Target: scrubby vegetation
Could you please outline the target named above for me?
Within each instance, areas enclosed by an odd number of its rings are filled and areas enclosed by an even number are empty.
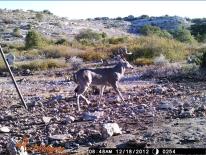
[[[179,41],[182,42],[191,43],[195,42],[195,40],[193,36],[192,36],[190,31],[183,27],[179,27],[178,29],[172,32],[174,38]]]
[[[17,68],[20,69],[29,69],[35,71],[41,70],[45,70],[57,68],[67,67],[67,63],[66,65],[65,62],[53,59],[45,59],[41,60],[34,60],[29,62],[25,62],[18,64],[17,63]]]
[[[30,31],[29,31],[25,39],[25,47],[26,49],[37,48],[41,48],[46,45],[48,44],[48,40],[41,34],[36,31],[32,30]]]
[[[195,53],[205,53],[203,52],[197,52],[199,47],[193,36],[187,28],[181,27],[175,31],[169,31],[163,30],[156,26],[146,25],[141,30],[142,36],[136,37],[127,36],[111,37],[107,36],[107,34],[103,32],[96,32],[89,29],[81,31],[80,33],[75,36],[74,40],[70,41],[63,37],[56,40],[50,40],[46,38],[41,34],[37,31],[33,30],[29,31],[25,39],[25,45],[11,45],[7,46],[17,56],[20,57],[24,56],[24,57],[33,61],[30,63],[22,64],[18,66],[23,69],[27,68],[33,70],[42,70],[51,68],[62,67],[67,66],[64,64],[60,64],[55,60],[71,57],[76,57],[76,56],[84,61],[89,61],[105,59],[111,58],[118,50],[118,48],[126,46],[129,51],[132,52],[132,55],[126,57],[131,62],[136,65],[149,65],[153,64],[158,65],[163,65],[170,62],[174,62],[186,60],[191,54],[195,55]],[[204,59],[198,57],[199,65],[204,66]],[[33,60],[36,58],[41,58],[41,60]],[[18,34],[18,28],[14,32]],[[77,66],[72,68],[78,68]]]
[[[158,27],[156,26],[146,25],[142,27],[140,31],[142,34],[147,36],[150,35],[156,35],[160,37],[171,38],[172,38],[172,36],[168,31],[164,30],[162,30]]]

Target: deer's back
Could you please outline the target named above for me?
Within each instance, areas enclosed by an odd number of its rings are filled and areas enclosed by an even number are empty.
[[[76,73],[77,83],[81,84],[87,82],[91,84],[98,85],[107,85],[118,79],[116,76],[117,76],[114,72],[112,68],[99,68],[97,69],[82,69],[80,70]]]

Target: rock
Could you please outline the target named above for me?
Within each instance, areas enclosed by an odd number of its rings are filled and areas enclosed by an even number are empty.
[[[10,131],[11,130],[7,127],[5,126],[0,128],[0,132],[5,133],[9,133]]]
[[[9,153],[9,155],[17,155],[16,141],[14,139],[10,138],[6,146],[7,149]]]
[[[134,139],[135,140],[130,140],[125,143],[118,145],[117,144],[117,148],[145,148],[147,144],[146,142],[138,142],[138,141]]]
[[[80,145],[78,143],[72,142],[67,142],[69,143],[65,143],[64,147],[67,149],[78,149]]]
[[[75,121],[75,117],[71,116],[66,116],[62,122],[63,124],[67,124]]]
[[[50,139],[55,140],[69,140],[73,138],[73,136],[69,134],[60,134],[58,135],[53,135],[49,136]]]
[[[68,116],[66,117],[69,121],[74,122],[75,121],[75,117],[71,116]]]
[[[156,109],[164,110],[173,109],[173,105],[167,101],[161,101],[159,104],[158,108]]]
[[[183,138],[179,141],[184,144],[190,143],[199,142],[200,140],[200,138],[198,137],[196,137],[192,135],[186,135],[188,136],[183,136]]]
[[[55,96],[51,99],[56,100],[58,101],[63,99],[64,97],[62,95],[58,95],[56,96]]]
[[[193,116],[195,109],[193,108],[189,109],[191,110],[185,111],[181,111],[181,113],[179,115],[180,118],[191,118]]]
[[[155,91],[153,92],[157,94],[161,94],[167,91],[167,88],[165,87],[160,86],[156,87],[153,91]]]
[[[202,111],[202,112],[206,111],[206,106],[204,105],[202,105],[198,107],[197,110],[198,111]]]
[[[112,136],[120,134],[122,134],[122,133],[121,129],[120,129],[118,124],[116,123],[105,123],[107,124],[103,124],[102,131],[102,135],[104,139],[105,137],[105,139]]]
[[[6,59],[9,65],[13,65],[15,60],[15,55],[11,53],[7,54],[9,55],[6,55]]]
[[[104,112],[102,111],[96,111],[92,113],[90,112],[83,113],[82,119],[86,121],[93,121],[97,119],[98,119],[104,115]]]
[[[27,70],[23,70],[22,75],[24,76],[28,76],[32,74],[31,70],[29,69],[25,69]]]
[[[43,116],[43,118],[42,119],[45,124],[49,123],[52,118],[53,117],[49,117]]]
[[[143,113],[147,110],[145,110],[145,106],[141,105],[140,105],[135,108],[135,112]]]

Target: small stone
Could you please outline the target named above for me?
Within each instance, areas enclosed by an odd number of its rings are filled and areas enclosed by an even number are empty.
[[[105,123],[107,124],[103,124],[102,130],[102,134],[103,138],[107,138],[115,135],[122,134],[122,133],[121,129],[120,129],[118,124],[116,123]]]
[[[98,119],[103,116],[104,112],[102,111],[96,111],[92,113],[90,112],[83,113],[82,119],[86,121],[93,121],[97,119]]]
[[[69,116],[67,117],[69,121],[74,122],[75,121],[75,117],[71,116]]]
[[[49,117],[43,116],[42,120],[43,120],[45,124],[49,123],[51,121],[52,117]]]
[[[5,126],[0,128],[0,132],[7,133],[11,132],[9,131],[11,130],[7,127]]]
[[[73,136],[69,134],[60,134],[58,135],[53,135],[49,136],[50,139],[57,140],[68,140],[73,138]]]
[[[166,101],[161,101],[158,107],[158,109],[163,110],[173,109],[173,105],[170,103]]]
[[[154,93],[161,94],[165,92],[166,92],[167,88],[165,87],[159,86],[154,89]]]

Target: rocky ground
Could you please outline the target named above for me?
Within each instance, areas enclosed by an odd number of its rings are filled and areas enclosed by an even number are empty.
[[[27,149],[33,145],[44,146],[63,147],[65,152],[71,153],[86,154],[89,147],[151,147],[168,147],[191,148],[195,147],[206,148],[206,121],[205,117],[206,105],[206,85],[205,80],[194,76],[170,78],[149,78],[143,75],[143,68],[136,68],[135,70],[129,71],[121,82],[121,91],[126,101],[126,104],[122,103],[113,90],[109,86],[105,91],[102,103],[98,104],[98,90],[91,89],[85,94],[91,102],[89,106],[81,100],[81,111],[77,112],[77,107],[73,91],[76,85],[73,81],[65,80],[64,71],[54,71],[40,72],[30,76],[17,76],[17,82],[29,107],[28,111],[19,105],[20,102],[9,77],[0,78],[1,103],[0,108],[0,151],[3,155],[16,150],[15,145],[21,142],[26,135],[29,139]],[[41,153],[42,150],[37,150]],[[108,128],[115,128],[110,130]]]

